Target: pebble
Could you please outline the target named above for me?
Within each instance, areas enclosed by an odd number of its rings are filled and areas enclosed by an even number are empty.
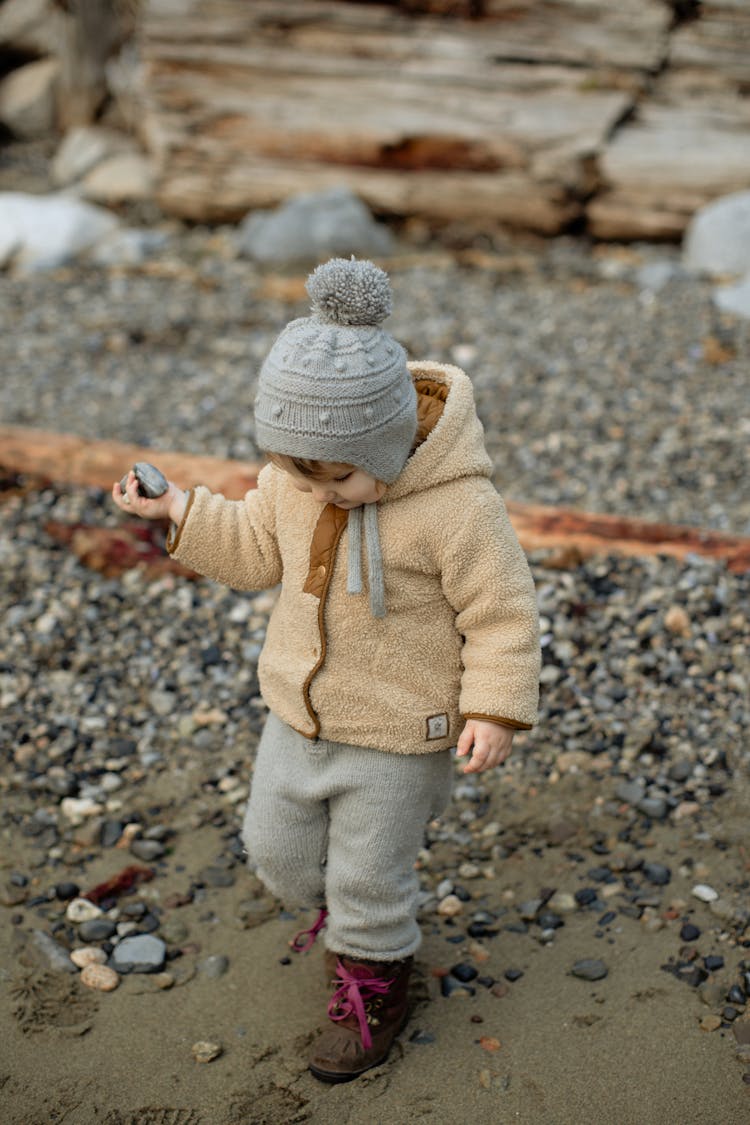
[[[670,868],[662,864],[653,862],[644,863],[642,870],[645,877],[649,882],[655,885],[667,885],[671,880],[671,872]]]
[[[697,884],[693,886],[691,894],[702,902],[709,903],[714,902],[719,896],[718,892],[712,887],[706,884]]]
[[[106,992],[112,991],[117,988],[120,978],[116,971],[104,964],[90,963],[83,968],[80,974],[81,983],[94,990]]]
[[[605,978],[608,974],[609,970],[603,961],[596,959],[583,959],[574,963],[571,969],[572,975],[588,981],[596,981]]]
[[[205,1041],[198,1041],[192,1045],[191,1051],[192,1055],[196,1062],[201,1063],[208,1063],[214,1061],[222,1054],[223,1048],[220,1043]]]
[[[139,935],[126,937],[115,946],[110,959],[110,966],[117,971],[123,973],[135,972],[140,973],[147,973],[156,972],[162,969],[166,954],[166,945],[161,939],[149,934]]]
[[[117,923],[107,917],[101,916],[82,922],[78,929],[78,937],[84,942],[105,941],[114,936],[117,931]]]
[[[94,946],[86,946],[73,949],[70,954],[71,961],[78,967],[82,969],[89,965],[96,964],[103,965],[107,959],[107,955],[101,948]]]
[[[216,954],[208,957],[198,963],[198,970],[206,977],[212,979],[217,979],[222,976],[228,971],[229,965],[229,958],[224,955]]]
[[[76,968],[71,960],[68,952],[48,934],[41,930],[36,929],[32,933],[32,941],[43,956],[51,969],[57,972],[75,972]]]
[[[462,914],[464,907],[460,899],[454,894],[449,894],[442,899],[438,904],[437,908],[437,912],[440,916],[450,918]]]
[[[86,899],[82,898],[74,898],[68,904],[65,914],[67,920],[75,924],[78,924],[102,917],[103,912],[100,907]]]

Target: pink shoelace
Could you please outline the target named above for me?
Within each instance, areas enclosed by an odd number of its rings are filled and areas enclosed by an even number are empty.
[[[319,933],[325,926],[328,913],[327,909],[321,908],[315,921],[309,929],[299,931],[288,943],[290,947],[294,952],[301,953],[309,951],[312,947]]]
[[[350,971],[338,959],[337,966],[337,976],[341,984],[333,994],[328,1007],[328,1014],[331,1020],[336,1021],[342,1020],[354,1013],[358,1020],[363,1048],[367,1051],[372,1045],[372,1038],[369,1028],[365,1004],[372,996],[387,994],[393,982],[373,976],[366,975],[370,970],[361,969],[362,976]]]

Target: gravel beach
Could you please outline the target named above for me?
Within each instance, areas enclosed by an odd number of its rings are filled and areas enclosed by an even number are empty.
[[[580,564],[533,554],[545,652],[540,720],[504,770],[469,780],[457,771],[454,802],[443,820],[430,824],[420,858],[422,946],[412,1018],[389,1062],[345,1088],[322,1087],[305,1070],[305,1043],[325,1009],[321,952],[290,958],[286,942],[309,918],[286,914],[245,868],[238,833],[263,717],[255,670],[274,593],[241,594],[171,573],[147,581],[137,569],[114,579],[82,565],[58,532],[63,526],[119,527],[124,520],[103,492],[19,477],[2,480],[0,527],[2,653],[0,657],[2,998],[8,1053],[0,1071],[0,1114],[11,1124],[224,1125],[297,1122],[475,1122],[740,1124],[750,1111],[750,577],[705,560],[594,558]],[[747,449],[750,436],[750,327],[713,310],[710,285],[681,275],[676,249],[600,247],[565,239],[552,244],[502,243],[453,253],[445,246],[407,247],[391,266],[396,311],[389,325],[413,357],[452,360],[472,374],[499,486],[508,498],[750,533]],[[139,443],[159,448],[256,460],[252,423],[253,374],[281,326],[306,311],[298,271],[272,276],[233,255],[231,231],[170,228],[166,251],[137,269],[72,268],[26,278],[0,277],[1,422]],[[84,970],[96,984],[84,984],[68,954],[82,947],[115,976]]]

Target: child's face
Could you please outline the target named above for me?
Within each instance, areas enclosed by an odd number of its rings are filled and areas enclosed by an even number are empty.
[[[340,508],[348,510],[364,504],[378,502],[386,491],[386,485],[361,469],[343,463],[322,462],[314,478],[305,475],[291,466],[284,466],[284,471],[288,473],[297,489],[303,492],[310,493],[315,500],[321,503],[330,503]]]

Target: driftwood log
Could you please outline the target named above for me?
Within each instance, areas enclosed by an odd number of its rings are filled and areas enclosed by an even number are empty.
[[[136,112],[143,141],[161,165],[158,199],[165,210],[198,221],[236,221],[251,209],[275,205],[291,195],[346,182],[380,215],[420,216],[436,223],[463,220],[488,229],[499,224],[552,235],[584,221],[595,235],[607,238],[679,238],[696,207],[749,182],[750,9],[745,0],[707,0],[699,7],[646,0],[412,0],[380,4],[326,0],[143,0],[139,37],[140,65]],[[673,25],[673,15],[683,11],[702,17]]]
[[[161,162],[160,202],[167,210],[193,219],[236,220],[250,209],[274,204],[292,194],[346,181],[378,213],[505,223],[550,234],[561,231],[579,216],[596,183],[592,161],[660,61],[666,47],[669,12],[658,0],[628,0],[616,6],[593,2],[489,4],[483,20],[450,21],[427,15],[409,16],[391,6],[314,0],[200,0],[149,0],[141,22],[142,88],[142,137]]]
[[[0,470],[8,478],[20,473],[52,481],[109,489],[135,460],[151,460],[183,488],[201,482],[229,498],[238,499],[256,484],[260,465],[161,451],[113,442],[97,441],[20,427],[0,427]],[[724,561],[730,570],[738,573],[750,571],[750,539],[713,531],[653,522],[625,516],[610,516],[565,509],[508,502],[508,513],[525,551],[545,550],[550,553],[550,565],[569,567],[592,555],[622,554],[636,556],[661,554],[681,558],[692,553]],[[124,537],[120,530],[73,527],[68,529],[52,524],[49,529],[59,541],[68,542],[83,561],[98,560],[98,566],[113,574],[124,566],[146,564],[158,575],[169,568],[169,560],[158,561],[161,555],[148,534],[130,529]]]

